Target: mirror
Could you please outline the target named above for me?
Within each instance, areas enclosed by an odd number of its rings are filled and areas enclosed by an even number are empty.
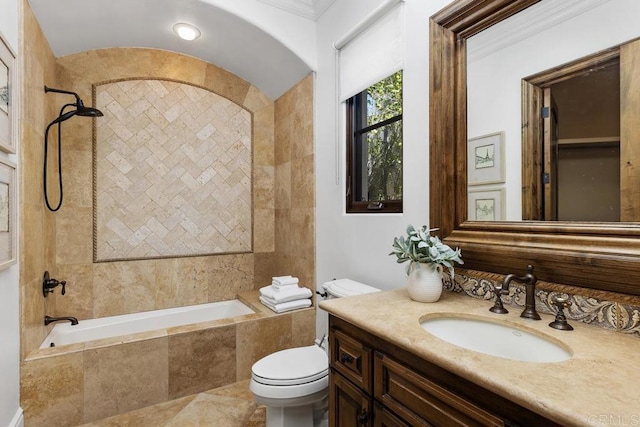
[[[532,264],[540,280],[636,295],[640,295],[640,226],[627,222],[612,222],[530,221],[508,222],[504,221],[486,222],[468,220],[467,165],[467,94],[466,90],[467,64],[467,43],[469,38],[539,2],[539,0],[496,0],[489,2],[482,0],[457,0],[430,18],[430,227],[440,228],[440,235],[448,244],[462,248],[466,268],[503,274],[522,272],[527,264]],[[637,198],[636,194],[624,193],[624,198]],[[536,133],[535,129],[527,128],[525,132]],[[591,31],[598,34],[607,31]]]
[[[619,150],[627,141],[620,142],[620,58],[606,57],[614,50],[620,55],[619,47],[638,37],[640,33],[636,18],[640,12],[639,2],[594,0],[564,2],[542,1],[467,39],[467,129],[471,145],[478,136],[500,131],[504,136],[504,163],[495,165],[492,169],[503,169],[503,179],[490,185],[476,185],[473,172],[485,172],[492,168],[477,169],[472,156],[468,161],[469,209],[478,191],[501,189],[504,194],[501,201],[506,214],[501,217],[497,212],[488,219],[523,220],[604,221],[640,221],[640,216],[621,215],[620,208],[621,187],[626,188],[625,180],[629,171],[623,168],[621,175]],[[534,102],[522,91],[523,81],[539,80],[546,73],[544,84],[538,84],[534,88],[548,91],[550,105],[542,105],[551,113],[547,123],[541,115],[526,117],[521,114],[521,108],[527,101]],[[548,141],[540,137],[539,150],[530,150],[528,158],[523,157],[526,132],[523,136],[521,130],[531,120],[543,121],[542,133],[553,137]],[[575,65],[599,52],[606,52],[605,57],[595,60],[579,74]],[[522,165],[538,164],[537,176],[523,177]],[[602,22],[616,23],[602,32]],[[471,212],[467,218],[480,219],[480,213],[474,217]],[[621,118],[636,116],[630,112]],[[538,195],[541,202],[533,200]],[[554,131],[547,130],[553,124]]]

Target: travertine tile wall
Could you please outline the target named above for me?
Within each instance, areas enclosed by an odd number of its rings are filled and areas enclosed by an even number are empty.
[[[94,154],[94,258],[99,261],[105,261],[250,252],[252,248],[252,119],[250,112],[222,96],[205,89],[179,82],[153,79],[136,79],[104,83],[96,86],[96,105],[105,115],[95,121],[96,127]]]
[[[313,119],[313,76],[309,76],[275,102],[275,138],[277,142],[275,148],[275,251],[278,261],[279,271],[288,272],[299,276],[302,283],[311,285],[312,290],[315,290],[315,175]]]
[[[22,357],[39,347],[48,330],[42,323],[44,314],[53,316],[70,315],[82,319],[165,308],[234,298],[237,293],[268,284],[272,275],[293,274],[301,277],[303,285],[314,288],[314,218],[312,77],[307,78],[275,103],[255,87],[221,68],[194,58],[170,52],[149,49],[119,48],[84,52],[55,59],[26,1],[25,14],[24,52],[26,76],[23,80],[23,130],[21,235]],[[137,261],[93,263],[92,119],[75,117],[63,123],[63,158],[64,202],[59,212],[51,213],[43,208],[42,179],[42,144],[44,127],[58,114],[59,107],[72,100],[66,95],[43,94],[43,84],[77,92],[87,105],[92,103],[92,84],[126,78],[154,78],[180,81],[205,88],[225,97],[251,112],[253,121],[253,218],[254,236],[253,253]],[[46,269],[59,280],[67,280],[67,293],[63,298],[58,290],[46,299],[42,297],[42,275]],[[50,198],[57,202],[55,174],[50,173]],[[287,195],[276,200],[276,180]],[[50,151],[55,152],[55,133],[51,133]],[[55,172],[57,160],[52,157],[50,170]],[[283,141],[274,139],[276,125]]]
[[[64,149],[63,174],[66,187],[76,190],[65,201],[61,210],[56,213],[56,257],[59,278],[68,280],[66,297],[55,294],[56,315],[73,315],[82,319],[165,308],[234,298],[237,293],[254,288],[254,254],[272,251],[274,235],[273,214],[255,204],[254,227],[262,231],[254,236],[254,253],[228,255],[118,262],[93,263],[92,250],[93,225],[91,120],[71,119],[63,131]],[[215,66],[196,59],[170,52],[145,49],[121,49],[117,48],[79,53],[58,59],[60,85],[77,92],[86,100],[92,99],[92,85],[119,79],[141,78],[174,80],[205,88],[236,103],[253,114],[254,130],[253,146],[254,154],[254,175],[261,175],[264,168],[274,167],[268,160],[274,149],[273,128],[273,102],[258,90],[239,78]],[[269,187],[273,188],[273,181],[263,180],[261,186],[254,189],[254,198],[269,199]]]
[[[43,143],[45,126],[58,114],[58,108],[65,102],[57,95],[51,94],[45,95],[44,85],[57,87],[56,62],[51,50],[26,0],[23,0],[24,17],[23,22],[24,33],[21,42],[21,48],[24,73],[21,80],[21,93],[22,107],[20,125],[21,172],[20,177],[20,254],[21,350],[23,356],[40,345],[45,335],[43,320],[45,313],[45,300],[42,293],[43,272],[48,269],[52,274],[56,274],[55,261],[55,216],[44,207],[42,187]],[[51,143],[51,152],[56,153],[56,132],[50,134]],[[51,191],[52,199],[58,201],[57,185]],[[46,309],[53,310],[51,300]],[[49,180],[54,179],[54,174],[49,174]],[[52,161],[56,164],[53,156]]]

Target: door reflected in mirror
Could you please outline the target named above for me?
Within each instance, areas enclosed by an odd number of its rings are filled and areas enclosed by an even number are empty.
[[[472,194],[482,191],[503,191],[504,216],[500,219],[509,221],[532,220],[541,221],[640,222],[640,198],[633,196],[640,185],[640,172],[634,169],[640,145],[634,125],[640,115],[640,86],[633,73],[634,67],[640,67],[640,43],[634,41],[640,34],[637,22],[629,17],[640,14],[640,2],[622,1],[588,1],[558,19],[557,2],[544,0],[467,40],[467,132],[470,145],[480,136],[495,133],[503,133],[505,163],[504,180],[485,185],[475,185],[468,170],[468,202],[473,203]],[[605,31],[593,31],[605,21],[616,22],[616,26]],[[473,159],[467,159],[468,168],[472,169]],[[469,215],[470,220],[481,220]]]

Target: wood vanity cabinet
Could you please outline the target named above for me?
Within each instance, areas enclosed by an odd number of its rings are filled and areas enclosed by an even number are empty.
[[[337,317],[330,315],[329,325],[330,353],[330,408],[329,413],[330,427],[393,427],[416,426],[553,426],[557,424],[408,352]]]

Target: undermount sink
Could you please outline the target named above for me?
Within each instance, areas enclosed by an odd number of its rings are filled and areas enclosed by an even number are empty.
[[[446,316],[435,316],[421,321],[422,328],[429,333],[445,341],[463,348],[498,357],[521,361],[545,363],[566,361],[573,356],[568,349],[557,343],[513,326],[505,324],[496,323],[478,318],[448,315]]]

